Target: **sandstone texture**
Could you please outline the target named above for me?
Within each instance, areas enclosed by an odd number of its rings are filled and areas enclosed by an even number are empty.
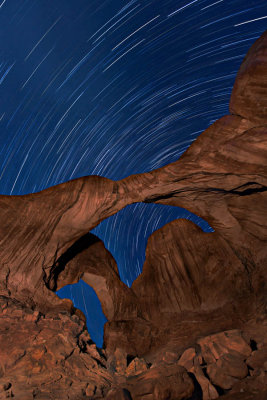
[[[38,193],[21,196],[0,196],[0,399],[85,399],[180,400],[222,399],[262,400],[267,398],[267,220],[267,32],[265,32],[250,49],[241,66],[235,82],[230,102],[230,113],[217,121],[202,133],[178,161],[148,173],[130,176],[118,182],[96,176],[89,176],[64,183]],[[115,260],[96,236],[88,232],[104,219],[134,202],[152,202],[183,207],[207,220],[214,229],[214,233],[205,233],[191,222],[183,219],[173,221],[151,235],[148,241],[143,271],[130,288],[121,282]],[[81,278],[96,290],[108,321],[105,326],[104,349],[98,349],[92,341],[87,331],[84,315],[68,300],[62,300],[53,292],[68,284],[78,282]]]

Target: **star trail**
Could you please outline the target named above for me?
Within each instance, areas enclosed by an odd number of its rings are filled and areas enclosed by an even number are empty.
[[[146,172],[177,160],[203,130],[227,112],[230,96],[236,74],[243,59],[249,48],[267,27],[267,0],[167,0],[161,1],[75,0],[4,0],[0,5],[0,193],[13,195],[34,192],[74,178],[94,174],[117,180],[136,173]],[[211,229],[201,220],[182,209],[155,205],[137,204],[129,207],[95,227],[94,233],[102,239],[117,261],[121,277],[129,286],[141,271],[147,237],[156,229],[175,218],[186,217],[197,223],[205,230]],[[87,316],[91,305],[84,287],[84,300]]]

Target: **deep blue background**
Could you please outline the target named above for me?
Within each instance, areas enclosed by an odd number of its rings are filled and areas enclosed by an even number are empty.
[[[235,77],[244,55],[267,26],[267,0],[162,0],[141,1],[93,0],[0,0],[0,194],[22,194],[37,191],[64,181],[86,175],[95,174],[114,179],[120,179],[134,173],[149,171],[176,160],[204,129],[221,116],[228,113],[228,104]],[[128,285],[141,271],[147,237],[150,233],[170,220],[182,216],[191,217],[182,210],[160,206],[139,204],[131,206],[100,224],[94,231],[103,240],[118,262],[121,277]],[[89,314],[94,307],[92,298],[85,285],[80,284],[74,304],[83,303]],[[92,335],[101,335],[94,322],[90,322]]]

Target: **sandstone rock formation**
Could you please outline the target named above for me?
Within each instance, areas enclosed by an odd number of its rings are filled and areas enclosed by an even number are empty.
[[[267,214],[267,31],[252,47],[242,64],[235,83],[230,103],[230,114],[217,121],[204,132],[178,161],[152,172],[132,176],[117,182],[95,176],[80,178],[37,193],[23,196],[0,196],[0,306],[0,399],[10,397],[21,399],[141,399],[145,400],[184,399],[213,399],[221,396],[226,399],[258,399],[267,397],[266,382],[267,320],[266,316]],[[216,232],[206,234],[188,220],[175,220],[149,237],[143,272],[130,289],[120,281],[115,261],[98,238],[88,232],[105,218],[134,202],[155,202],[183,207],[207,220]],[[89,337],[82,313],[74,308],[71,301],[59,299],[54,292],[59,288],[82,279],[94,288],[101,302],[108,321],[105,326],[104,350],[97,349]]]

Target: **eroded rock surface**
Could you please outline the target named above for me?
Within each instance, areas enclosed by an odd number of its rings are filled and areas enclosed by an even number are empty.
[[[152,172],[132,176],[117,182],[95,176],[85,177],[61,184],[38,193],[21,196],[0,196],[0,305],[0,399],[11,397],[22,399],[143,399],[147,400],[184,399],[214,399],[221,395],[226,399],[263,399],[266,394],[266,363],[267,223],[267,164],[267,36],[266,32],[252,47],[242,64],[235,83],[230,104],[230,114],[215,122],[199,137],[178,161]],[[134,202],[153,202],[183,207],[207,220],[214,229],[214,233],[205,234],[190,221],[177,219],[156,232],[149,238],[143,272],[129,289],[120,281],[116,263],[101,241],[88,232],[105,218]],[[105,327],[104,350],[97,349],[87,332],[83,314],[74,308],[72,302],[58,298],[53,291],[82,279],[94,288],[101,302],[108,321]]]
[[[96,345],[92,342],[83,322],[77,315],[70,317],[69,313],[60,313],[56,316],[44,315],[37,311],[32,310],[17,302],[0,298],[1,315],[0,328],[0,399],[11,397],[22,400],[37,399],[76,399],[83,398],[87,395],[98,395],[102,397],[111,385],[112,377],[106,367],[106,359],[104,353],[97,350]]]

